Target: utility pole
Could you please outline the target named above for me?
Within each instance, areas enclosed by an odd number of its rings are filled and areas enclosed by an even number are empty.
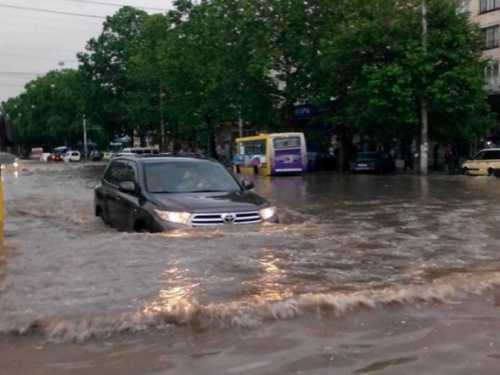
[[[84,158],[86,162],[88,158],[88,153],[87,134],[87,121],[85,113],[83,116],[83,136],[84,154]]]
[[[238,121],[239,137],[242,138],[244,134],[243,129],[243,120],[241,114],[240,115]]]
[[[165,136],[165,127],[163,111],[163,99],[165,95],[160,88],[160,138],[161,136],[160,143],[160,152],[166,152],[166,148],[165,145],[166,141]]]
[[[426,99],[424,94],[422,92],[421,103],[421,128],[420,151],[420,175],[428,175],[428,154],[429,150],[428,141],[428,112]],[[421,8],[422,12],[422,49],[425,56],[427,53],[428,40],[427,9],[427,0],[422,0]],[[425,76],[424,78],[423,85],[425,90]]]

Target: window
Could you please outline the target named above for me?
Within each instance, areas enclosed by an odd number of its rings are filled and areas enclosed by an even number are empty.
[[[497,26],[494,26],[482,29],[484,41],[485,43],[484,48],[486,49],[490,49],[499,47],[500,25],[495,25]]]
[[[301,141],[300,137],[288,137],[284,138],[275,138],[274,141],[274,147],[277,151],[279,149],[300,148],[301,146]]]
[[[241,154],[250,156],[257,155],[265,155],[266,153],[266,141],[264,140],[260,140],[258,141],[254,141],[242,142],[242,150],[240,147]]]
[[[500,9],[500,0],[479,0],[480,2],[480,13],[483,13],[491,11],[498,9]]]
[[[483,153],[483,157],[482,160],[499,160],[500,158],[500,151],[493,150],[491,151],[486,151]]]
[[[135,172],[132,166],[126,163],[122,162],[113,162],[108,169],[103,179],[114,185],[118,185],[123,182],[130,181],[136,181]]]
[[[207,162],[175,161],[161,163],[147,163],[144,169],[146,186],[149,192],[154,193],[185,193],[208,192],[234,192],[242,190],[235,179],[229,174],[225,168],[217,163]]]
[[[491,80],[497,78],[499,74],[499,62],[497,61],[493,61],[489,62],[485,69],[485,77],[487,80]]]

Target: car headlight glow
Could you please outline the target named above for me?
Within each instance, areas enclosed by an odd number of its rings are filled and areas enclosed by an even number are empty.
[[[186,225],[189,224],[190,218],[191,218],[191,214],[187,212],[179,212],[165,211],[155,210],[156,213],[162,220],[167,221],[173,223],[182,224]]]
[[[268,207],[260,210],[260,214],[263,220],[268,220],[272,218],[276,215],[276,207]]]

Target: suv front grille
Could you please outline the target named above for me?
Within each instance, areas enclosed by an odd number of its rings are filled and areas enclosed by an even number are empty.
[[[248,212],[228,213],[207,213],[193,214],[191,221],[191,226],[212,226],[228,224],[251,224],[260,223],[262,219],[258,211],[252,211]]]

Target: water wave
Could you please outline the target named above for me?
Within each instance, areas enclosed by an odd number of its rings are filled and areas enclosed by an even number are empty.
[[[453,303],[471,294],[481,294],[490,289],[500,286],[500,272],[462,273],[439,278],[430,283],[417,285],[398,286],[352,292],[312,293],[300,295],[280,301],[265,301],[246,300],[212,304],[201,304],[193,300],[180,300],[173,304],[162,305],[154,302],[135,312],[87,317],[40,318],[23,324],[0,324],[0,334],[19,335],[40,335],[52,342],[82,342],[92,339],[104,338],[123,333],[136,333],[152,330],[170,330],[177,326],[191,326],[207,328],[214,327],[227,327],[254,328],[271,321],[292,319],[305,314],[313,314],[323,310],[341,316],[361,308],[375,308],[387,305],[437,302],[442,303]]]

